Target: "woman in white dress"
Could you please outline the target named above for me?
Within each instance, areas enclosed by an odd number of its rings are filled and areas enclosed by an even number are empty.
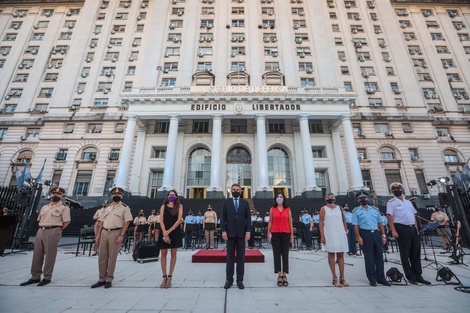
[[[333,278],[332,282],[334,286],[339,287],[343,286],[348,287],[349,285],[344,276],[344,252],[348,252],[347,227],[342,208],[335,203],[336,199],[334,194],[331,193],[325,196],[325,201],[328,203],[320,209],[320,224],[319,224],[321,236],[322,250],[328,252],[328,262]],[[335,264],[338,263],[340,275],[339,281],[336,273]]]

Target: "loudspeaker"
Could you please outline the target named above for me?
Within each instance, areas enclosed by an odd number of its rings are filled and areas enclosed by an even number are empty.
[[[391,267],[386,273],[387,278],[390,283],[401,283],[401,282],[404,277],[402,273],[395,267]],[[406,283],[406,280],[405,281]]]
[[[442,281],[446,284],[458,285],[462,285],[462,284],[455,274],[454,274],[450,268],[446,267],[441,267],[438,271],[436,277],[436,281]],[[451,281],[454,277],[457,282],[451,282]]]

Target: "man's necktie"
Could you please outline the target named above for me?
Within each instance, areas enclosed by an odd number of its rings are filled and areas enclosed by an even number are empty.
[[[236,212],[238,213],[238,209],[239,207],[238,203],[238,199],[234,199],[234,203]]]

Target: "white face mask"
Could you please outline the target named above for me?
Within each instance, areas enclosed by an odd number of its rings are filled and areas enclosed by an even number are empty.
[[[282,204],[284,200],[283,198],[276,198],[276,202],[279,204]]]

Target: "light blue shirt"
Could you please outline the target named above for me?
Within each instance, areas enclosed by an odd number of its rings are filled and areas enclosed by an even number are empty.
[[[347,224],[352,224],[353,217],[353,213],[346,211],[344,211],[344,213],[345,219]]]
[[[312,220],[312,218],[310,214],[304,214],[301,216],[301,220],[303,224],[310,224]]]
[[[195,224],[196,222],[196,221],[195,217],[191,215],[187,215],[185,218],[184,222],[186,223],[184,224]]]
[[[369,230],[378,230],[378,224],[382,222],[380,213],[378,209],[374,207],[369,205],[367,209],[361,206],[357,207],[353,214],[352,225],[358,225],[360,229]]]
[[[384,225],[388,225],[388,221],[386,216],[384,215],[383,217],[381,214],[381,220],[383,224]]]
[[[317,215],[314,215],[313,218],[314,223],[319,224],[320,222],[320,217],[317,213]]]

